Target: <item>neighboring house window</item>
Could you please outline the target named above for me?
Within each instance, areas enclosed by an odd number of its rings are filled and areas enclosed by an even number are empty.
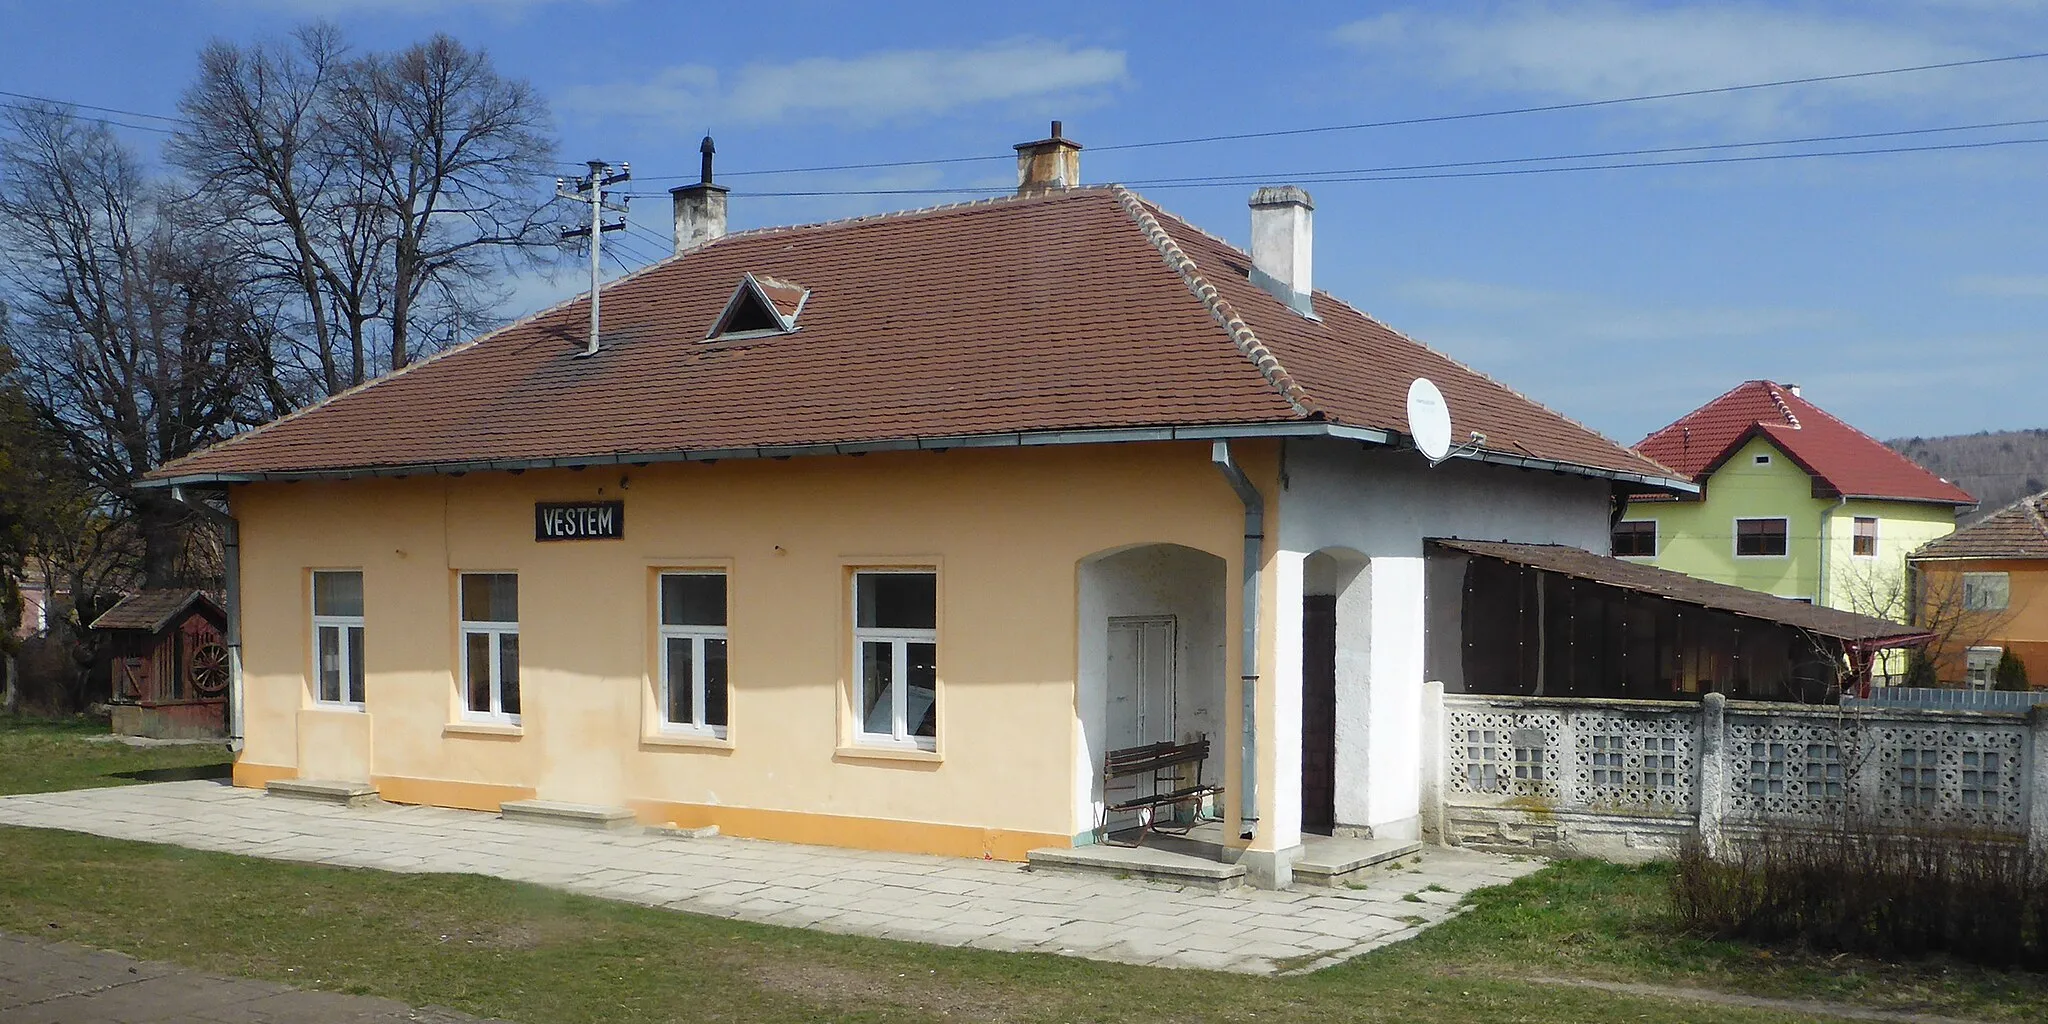
[[[928,571],[863,571],[854,573],[854,628],[859,742],[902,745],[933,751],[936,747],[936,573]]]
[[[1969,647],[1966,653],[1966,681],[1969,689],[1981,691],[1995,689],[1996,670],[2003,656],[2003,648],[1994,646]]]
[[[1783,556],[1787,554],[1787,520],[1783,518],[1736,519],[1736,555],[1741,556]]]
[[[1657,552],[1657,539],[1658,523],[1654,520],[1641,521],[1626,521],[1615,524],[1611,543],[1613,555],[1619,557],[1654,557]]]
[[[1969,611],[2004,611],[2009,605],[2009,576],[2003,572],[1965,572],[1963,576],[1963,598],[1964,608]]]
[[[312,573],[315,682],[315,696],[318,703],[359,708],[364,704],[364,621],[363,574],[359,571],[316,571]]]
[[[1878,534],[1878,520],[1873,517],[1855,517],[1853,524],[1854,532],[1852,554],[1858,557],[1873,557],[1877,556]]]
[[[728,718],[727,641],[727,576],[718,572],[663,573],[660,578],[661,697],[664,729],[725,737]]]
[[[520,711],[518,604],[518,576],[512,573],[462,573],[459,580],[461,647],[461,675],[467,717],[518,722]]]

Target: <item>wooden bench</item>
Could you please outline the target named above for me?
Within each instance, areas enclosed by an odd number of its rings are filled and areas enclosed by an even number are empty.
[[[1160,828],[1156,823],[1159,810],[1193,804],[1198,812],[1200,799],[1221,793],[1223,786],[1203,783],[1202,772],[1211,747],[1205,736],[1188,743],[1161,742],[1110,751],[1105,757],[1103,769],[1103,810],[1096,832],[1097,842],[1108,843],[1108,820],[1114,814],[1135,811],[1140,815],[1139,835],[1134,845],[1141,845],[1147,835],[1154,831],[1185,835],[1186,828]],[[1119,800],[1110,799],[1112,790],[1135,790],[1132,796]],[[1184,769],[1194,765],[1192,784],[1186,784]],[[1144,783],[1149,778],[1149,793]]]

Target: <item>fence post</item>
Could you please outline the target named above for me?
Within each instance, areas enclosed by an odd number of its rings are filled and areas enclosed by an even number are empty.
[[[1697,797],[1698,811],[1697,834],[1708,857],[1720,858],[1725,850],[1722,823],[1729,775],[1726,736],[1726,697],[1718,692],[1705,695],[1701,703],[1699,756],[1697,762],[1698,784]]]
[[[1438,845],[1452,845],[1445,825],[1444,792],[1448,737],[1444,704],[1444,683],[1433,680],[1423,683],[1422,704],[1422,751],[1423,755],[1420,816],[1420,830],[1425,839],[1432,838]]]
[[[2041,854],[2048,855],[2048,704],[2036,704],[2026,713],[2029,730],[2028,757],[2028,834],[2029,844]]]

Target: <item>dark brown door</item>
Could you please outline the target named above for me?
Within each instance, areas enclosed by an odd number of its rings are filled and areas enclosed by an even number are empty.
[[[1334,828],[1335,766],[1335,711],[1336,597],[1311,595],[1304,597],[1303,689],[1302,700],[1302,831],[1327,836]]]

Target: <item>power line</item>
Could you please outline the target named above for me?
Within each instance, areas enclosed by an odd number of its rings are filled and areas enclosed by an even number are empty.
[[[1843,81],[1957,68],[2032,60],[2048,57],[2048,51],[1845,73],[1561,103],[1355,123],[1092,146],[1091,151],[1106,152],[1342,132],[1583,109]],[[725,172],[731,177],[946,165],[1014,158],[1005,153],[900,161],[887,161]],[[690,175],[643,176],[643,180],[681,180]]]
[[[152,126],[127,123],[109,118],[74,113],[70,115],[76,119],[94,122],[115,127],[156,133],[168,135],[175,134],[175,130]],[[33,113],[40,112],[41,108],[34,107],[24,103],[15,103],[0,101],[0,107]]]
[[[1332,171],[1320,173],[1351,176],[1312,179],[1322,184],[1509,176],[1607,170],[1690,166],[1818,158],[1982,149],[2048,142],[2048,138],[2021,138],[1977,142],[1840,150],[1829,150],[1676,160],[1640,161],[1548,167],[1528,167],[1420,173],[1398,173],[1402,168],[1362,169],[1356,172]],[[839,196],[952,195],[993,195],[1011,192],[1010,188],[961,186],[914,189],[830,190],[731,193],[738,198],[797,198]],[[1226,178],[1200,178],[1129,182],[1129,186],[1157,189],[1223,187],[1242,187],[1244,182],[1233,176]],[[1505,161],[1480,161],[1466,166],[1479,166]],[[1528,160],[1551,158],[1522,158]]]
[[[183,125],[194,126],[194,122],[181,117],[154,114],[118,108],[106,107],[36,95],[0,90],[0,95],[19,100],[24,100],[92,110],[126,116],[165,121]]]

